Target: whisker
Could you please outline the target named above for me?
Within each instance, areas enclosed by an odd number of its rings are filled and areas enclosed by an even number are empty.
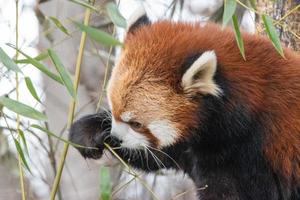
[[[106,117],[102,120],[101,124],[101,128],[102,127],[104,123],[108,121],[109,122],[112,120]]]
[[[103,130],[101,131],[105,133],[110,133],[111,131],[109,126],[108,128],[107,128]]]
[[[147,149],[145,147],[143,148],[146,159],[146,164],[149,171],[150,169],[148,159],[149,159]]]
[[[148,150],[147,146],[144,146],[144,147],[147,151],[148,154],[148,151],[153,158],[159,169],[161,167],[157,161],[153,156],[149,149]]]
[[[166,153],[156,148],[150,146],[146,146],[149,147],[151,149],[152,149],[161,153],[165,155],[173,162],[174,162],[175,165],[180,169],[181,169],[180,165],[169,155]]]
[[[151,150],[147,148],[147,146],[144,147],[150,152],[148,153],[150,153],[157,164],[158,168],[163,168],[161,167],[166,168],[165,166],[160,159],[156,156],[155,155]]]

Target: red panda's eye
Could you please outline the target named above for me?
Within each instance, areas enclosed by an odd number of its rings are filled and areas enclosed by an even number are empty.
[[[142,128],[142,124],[138,122],[134,121],[130,121],[129,124],[133,129],[138,129]]]

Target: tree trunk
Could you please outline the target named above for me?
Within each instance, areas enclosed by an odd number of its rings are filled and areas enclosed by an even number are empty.
[[[280,20],[280,25],[276,25],[280,39],[286,46],[296,51],[300,51],[300,0],[279,0],[275,1],[265,0],[257,0],[257,10],[261,13],[265,13],[272,17],[277,21]],[[261,19],[259,19],[259,23],[261,23]]]

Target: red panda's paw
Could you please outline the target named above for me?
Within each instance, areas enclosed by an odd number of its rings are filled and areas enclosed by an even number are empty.
[[[81,146],[75,146],[76,148],[81,154],[84,158],[88,158],[97,159],[101,158],[103,153],[105,140],[109,140],[109,138],[111,127],[111,114],[107,111],[101,110],[99,113],[83,117],[78,120],[71,126],[69,134],[69,140],[73,143]]]

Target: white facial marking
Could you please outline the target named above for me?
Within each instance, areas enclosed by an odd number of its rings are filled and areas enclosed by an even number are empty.
[[[167,120],[161,120],[159,121],[154,121],[150,123],[148,127],[153,135],[159,140],[161,146],[163,147],[171,145],[174,143],[178,136],[176,129],[172,127],[170,122]]]
[[[127,111],[127,112],[122,113],[120,117],[121,117],[121,119],[125,122],[129,122],[132,118],[132,112]]]
[[[138,149],[144,146],[148,146],[150,145],[148,139],[143,135],[131,129],[129,125],[126,124],[121,122],[116,122],[113,118],[112,120],[112,127],[111,134],[121,140],[122,140],[121,146],[124,147],[132,149]]]

